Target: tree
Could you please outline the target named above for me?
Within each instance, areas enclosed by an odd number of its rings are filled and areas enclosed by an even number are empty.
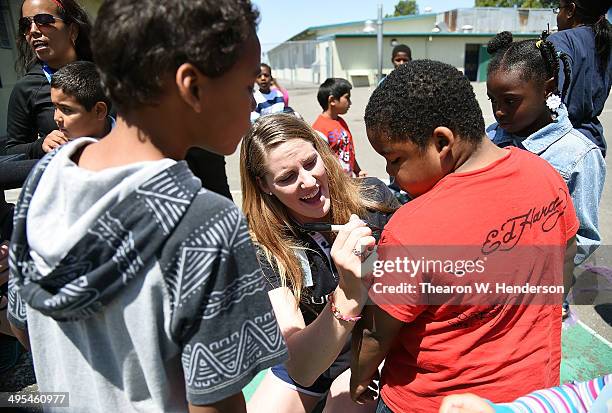
[[[399,0],[395,8],[393,15],[387,15],[384,17],[394,17],[401,16],[418,14],[418,6],[416,0]]]
[[[475,7],[511,7],[536,8],[550,8],[554,7],[558,5],[558,0],[475,0]]]

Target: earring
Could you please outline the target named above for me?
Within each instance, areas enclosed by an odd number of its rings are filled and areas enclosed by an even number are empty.
[[[546,100],[546,104],[551,113],[553,121],[557,121],[556,120],[558,116],[557,110],[561,105],[562,101],[560,97],[556,94],[552,94],[548,96]]]
[[[271,196],[274,194],[271,192],[270,192],[267,194]]]
[[[548,107],[551,112],[556,112],[556,110],[560,107],[562,102],[560,96],[556,94],[552,94],[547,97],[546,102],[547,107]]]

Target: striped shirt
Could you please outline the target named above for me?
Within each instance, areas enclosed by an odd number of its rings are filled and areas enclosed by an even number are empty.
[[[285,108],[284,98],[282,93],[277,89],[271,89],[269,93],[265,94],[260,91],[255,91],[254,96],[256,103],[256,108],[251,114],[251,121],[255,120],[261,116],[276,113],[283,112]]]
[[[608,409],[600,410],[595,408],[594,403],[599,404],[602,402],[604,407],[606,400],[611,400],[612,386],[612,374],[611,374],[585,382],[578,383],[572,382],[556,387],[533,392],[510,403],[506,403],[492,404],[496,413],[547,413],[551,412],[560,413],[593,413],[606,412]],[[597,400],[601,397],[604,400]]]

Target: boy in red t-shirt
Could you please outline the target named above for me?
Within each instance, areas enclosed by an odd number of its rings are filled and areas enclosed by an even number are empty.
[[[367,176],[367,173],[360,168],[356,160],[353,139],[347,123],[339,116],[347,113],[350,107],[351,103],[350,99],[352,86],[347,80],[340,78],[328,78],[321,84],[317,95],[317,99],[323,110],[312,126],[327,142],[336,155],[344,171],[351,176]]]
[[[354,330],[351,395],[358,402],[373,398],[373,392],[367,388],[384,358],[379,412],[437,412],[444,396],[455,393],[473,392],[494,402],[509,401],[535,390],[558,385],[561,353],[561,303],[570,281],[578,223],[568,190],[563,180],[547,162],[524,150],[496,148],[486,137],[482,114],[469,81],[455,68],[439,62],[421,60],[407,63],[394,70],[374,92],[366,109],[365,120],[370,144],[387,160],[387,169],[402,189],[415,198],[397,211],[384,229],[378,248],[370,296],[376,305],[364,310],[361,327]]]

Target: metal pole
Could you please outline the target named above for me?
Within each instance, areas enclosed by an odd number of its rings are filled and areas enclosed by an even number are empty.
[[[381,3],[378,6],[377,32],[377,48],[378,64],[377,81],[380,82],[383,76],[382,72],[383,64],[383,7]]]
[[[291,47],[289,50],[289,55],[291,71],[291,87],[294,87],[295,67],[294,57],[295,49],[295,43],[292,43]]]

